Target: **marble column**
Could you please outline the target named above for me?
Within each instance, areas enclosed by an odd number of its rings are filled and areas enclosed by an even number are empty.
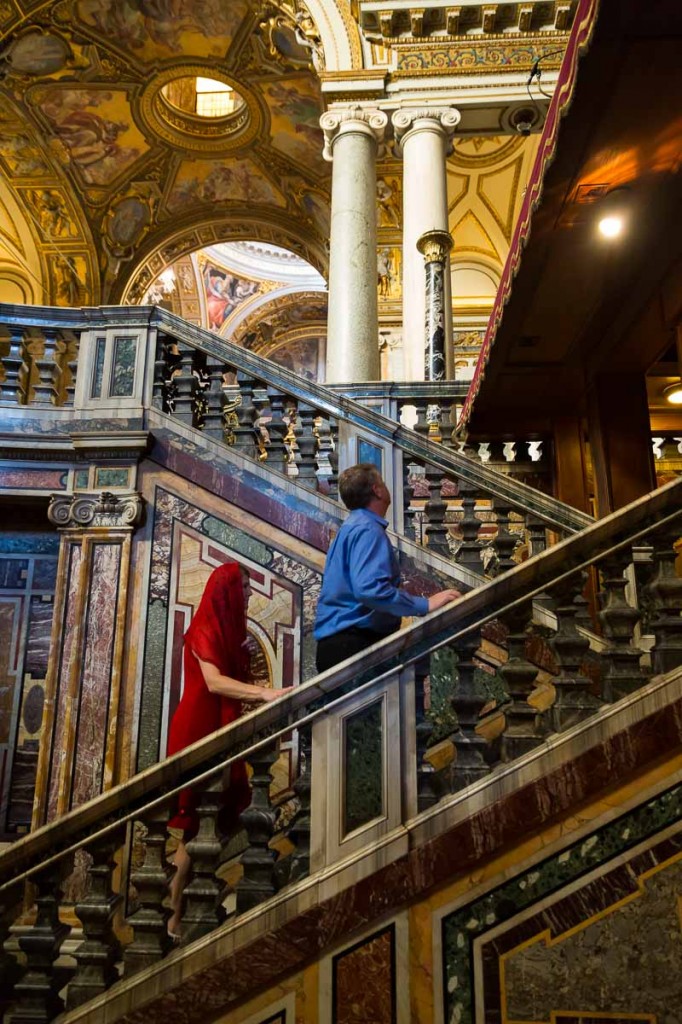
[[[445,379],[446,371],[445,323],[452,320],[446,305],[445,270],[448,263],[448,256],[453,243],[449,232],[436,230],[424,233],[417,242],[417,248],[424,258],[425,270],[425,301],[424,358],[424,380],[429,381],[440,381]]]
[[[362,382],[380,379],[377,295],[376,206],[376,156],[388,119],[383,111],[356,108],[328,111],[319,119],[325,138],[324,158],[333,162],[332,185],[328,323],[326,381],[330,383]]]
[[[460,115],[455,108],[408,108],[397,110],[392,118],[396,141],[403,155],[403,331],[406,377],[410,380],[424,380],[423,339],[426,307],[424,261],[417,248],[418,238],[430,231],[448,231],[448,218],[446,158]],[[452,311],[447,308],[443,326],[446,351],[452,346]],[[449,256],[445,256],[445,295],[450,295],[449,277],[450,269]]]
[[[61,494],[52,497],[47,516],[60,529],[61,539],[44,713],[41,735],[32,828],[39,827],[99,794],[115,782],[115,759],[129,570],[133,532],[142,515],[142,497],[136,492]]]

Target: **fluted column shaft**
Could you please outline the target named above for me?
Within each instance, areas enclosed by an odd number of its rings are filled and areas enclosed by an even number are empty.
[[[378,342],[377,276],[376,265],[376,159],[378,143],[382,140],[387,117],[383,112],[355,108],[345,111],[328,111],[320,120],[325,136],[325,159],[333,161],[332,186],[328,326],[326,378],[327,383],[379,380],[381,376]]]
[[[392,119],[396,138],[403,155],[403,338],[406,378],[412,380],[424,380],[424,329],[426,310],[426,286],[424,260],[417,247],[418,239],[428,231],[448,231],[446,156],[456,126],[460,119],[459,112],[453,108],[441,109],[417,109],[403,108],[394,113]],[[443,324],[445,351],[452,346],[452,310],[447,309]],[[450,269],[449,256],[445,258],[444,275],[449,279]]]

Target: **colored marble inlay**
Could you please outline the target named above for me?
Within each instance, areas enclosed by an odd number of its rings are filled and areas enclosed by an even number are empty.
[[[370,463],[374,465],[383,473],[383,453],[381,448],[364,439],[359,437],[357,441],[357,459],[358,463]]]
[[[392,926],[344,951],[333,958],[332,967],[332,1024],[396,1024],[395,930]]]
[[[110,393],[112,397],[131,397],[134,389],[135,365],[137,346],[137,339],[130,337],[117,337],[114,341],[114,352],[112,370],[112,377]]]
[[[11,468],[7,467],[0,467],[0,489],[42,490],[46,491],[65,490],[67,482],[67,472],[63,469],[45,469],[26,467]]]
[[[384,814],[383,775],[383,700],[376,702],[348,717],[344,724],[344,835],[349,833]]]
[[[493,890],[474,903],[464,906],[442,920],[444,1021],[474,1024],[478,1011],[471,982],[474,972],[474,943],[494,928],[497,937],[484,947],[482,966],[486,1021],[503,1020],[499,960],[509,948],[516,948],[546,930],[567,931],[588,917],[605,912],[618,901],[638,890],[637,878],[682,851],[682,832],[663,843],[660,849],[648,852],[639,870],[633,872],[634,862],[624,868],[615,863],[613,871],[591,886],[574,886],[571,898],[564,902],[564,913],[557,919],[549,908],[539,911],[535,922],[525,921],[521,927],[512,929],[511,920],[588,873],[598,869],[682,818],[682,786],[678,785],[603,827],[591,835]],[[507,936],[499,928],[506,921],[511,921]],[[529,979],[524,972],[519,998]],[[562,998],[563,1006],[555,1006],[571,1018]],[[594,953],[588,945],[587,955],[592,958]],[[587,1007],[588,1014],[596,1007]]]
[[[2,541],[3,556],[0,560],[0,764],[0,841],[10,840],[29,829],[34,798],[39,739],[44,701],[44,680],[47,669],[57,564],[58,536],[49,534],[26,533],[3,536]]]
[[[94,544],[92,551],[90,586],[82,659],[82,672],[79,690],[79,713],[74,748],[70,754],[74,760],[73,779],[70,806],[75,807],[97,795],[101,791],[105,756],[113,654],[121,556],[120,544]]]
[[[129,470],[126,468],[97,468],[95,474],[95,488],[118,487],[128,487],[129,479]]]
[[[89,484],[89,470],[85,469],[75,470],[74,479],[74,487],[77,489],[87,489]]]
[[[99,337],[96,341],[95,358],[93,368],[93,374],[91,392],[91,398],[98,398],[102,396],[102,392],[104,365],[106,349],[106,341],[105,337]]]

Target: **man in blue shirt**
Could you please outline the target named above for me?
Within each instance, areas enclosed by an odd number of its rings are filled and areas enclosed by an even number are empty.
[[[328,552],[314,631],[317,642],[317,669],[321,672],[365,649],[398,629],[402,616],[423,616],[460,597],[458,590],[445,590],[428,597],[414,596],[399,588],[400,577],[397,557],[386,533],[388,523],[384,517],[391,501],[390,493],[376,466],[366,462],[346,469],[339,477],[339,493],[350,514],[339,531]]]

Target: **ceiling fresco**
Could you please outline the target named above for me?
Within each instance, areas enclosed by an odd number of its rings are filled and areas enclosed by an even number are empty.
[[[316,66],[323,62],[320,40],[309,17],[304,21],[297,0],[277,4],[274,17],[268,4],[234,0],[65,0],[55,3],[15,2],[0,1],[0,178],[17,203],[11,214],[16,235],[23,219],[40,255],[40,274],[34,273],[33,301],[63,303],[75,295],[78,303],[117,302],[127,294],[139,301],[163,264],[205,244],[233,237],[252,237],[285,245],[319,267],[326,265],[330,167],[321,159],[322,135],[317,123],[323,108]],[[210,119],[182,112],[168,102],[162,89],[175,80],[199,76],[213,78],[234,90],[240,100],[234,113]],[[60,259],[62,274],[51,266]]]

